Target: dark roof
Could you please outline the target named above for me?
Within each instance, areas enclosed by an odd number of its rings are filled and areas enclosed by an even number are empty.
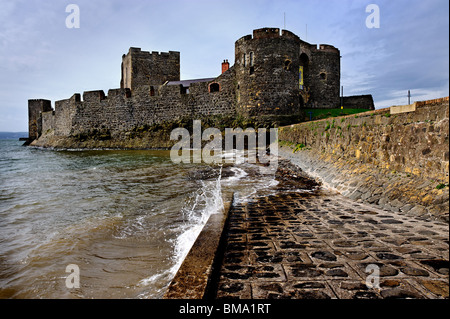
[[[191,87],[189,86],[193,83],[208,82],[215,80],[214,79],[216,78],[204,78],[200,79],[196,79],[177,81],[170,81],[165,84],[168,85],[183,85],[183,87]]]

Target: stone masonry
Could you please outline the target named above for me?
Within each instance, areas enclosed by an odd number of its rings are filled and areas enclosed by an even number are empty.
[[[299,124],[281,128],[279,136],[281,146],[280,153],[325,185],[354,200],[376,205],[384,209],[426,217],[434,217],[448,222],[449,207],[449,110],[448,98],[415,103],[415,111],[391,115],[390,108],[349,116]]]
[[[317,188],[314,192],[284,191],[278,194],[235,206],[231,210],[223,263],[220,272],[216,298],[269,299],[351,299],[428,298],[437,299],[449,297],[448,271],[449,267],[449,236],[447,223],[405,216],[404,214],[386,211],[357,203],[336,193]],[[379,286],[367,285],[367,280],[374,266],[379,270]]]
[[[302,40],[292,32],[275,28],[263,28],[253,31],[253,35],[245,36],[235,42],[235,65],[225,68],[220,76],[213,78],[180,81],[180,53],[175,51],[163,52],[153,52],[143,51],[139,48],[130,48],[128,53],[122,57],[122,77],[119,89],[110,89],[107,95],[102,91],[92,91],[74,94],[71,98],[55,102],[54,111],[46,100],[29,100],[29,142],[41,138],[50,142],[52,137],[69,139],[75,136],[103,136],[103,138],[118,139],[134,129],[188,118],[195,119],[204,116],[235,116],[286,115],[299,114],[302,107],[336,108],[340,103],[339,89],[340,85],[340,50],[330,45],[320,45],[310,44]],[[362,101],[362,107],[374,108],[372,104]],[[54,145],[36,142],[38,146],[56,146]],[[359,103],[353,98],[352,107]],[[47,105],[42,108],[35,105]]]

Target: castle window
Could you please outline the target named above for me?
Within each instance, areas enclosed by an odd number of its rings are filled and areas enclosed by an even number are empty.
[[[327,78],[327,74],[323,72],[321,74],[320,72],[320,76],[319,74],[321,80],[326,80]]]
[[[300,56],[300,79],[299,83],[301,88],[299,89],[303,89],[303,87],[308,85],[308,82],[310,78],[309,69],[309,57],[304,53],[303,52]]]
[[[155,91],[153,86],[150,86],[150,96],[155,96]]]
[[[254,67],[252,67],[254,66],[250,67],[249,73],[250,75],[254,74]]]
[[[211,93],[218,92],[220,91],[220,87],[219,83],[211,83],[209,86],[209,92]]]
[[[245,53],[243,55],[243,66],[246,67],[247,65],[247,57]]]
[[[252,52],[250,52],[250,60],[249,64],[251,68],[252,67],[254,66],[254,53]]]

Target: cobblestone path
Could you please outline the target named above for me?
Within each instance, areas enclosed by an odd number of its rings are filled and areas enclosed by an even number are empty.
[[[338,194],[331,193],[322,189],[310,193],[288,192],[259,199],[253,202],[234,206],[231,211],[225,252],[218,284],[217,298],[245,298],[260,299],[283,298],[307,299],[328,298],[449,298],[449,224],[437,221],[431,221],[380,210],[354,202]],[[379,269],[379,289],[366,286],[366,277],[376,275],[366,267]],[[376,284],[375,278],[370,283]]]

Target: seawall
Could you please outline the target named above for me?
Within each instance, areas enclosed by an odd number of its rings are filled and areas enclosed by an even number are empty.
[[[224,197],[225,207],[221,213],[212,215],[200,234],[165,294],[163,299],[206,299],[209,303],[213,299],[365,299],[395,298],[434,299],[448,298],[448,223],[405,213],[391,211],[355,201],[322,187],[310,187],[312,181],[287,161],[280,161],[276,179],[280,182],[276,193],[243,202]],[[367,286],[368,265],[380,267],[380,278],[379,287]]]
[[[188,299],[234,298],[257,299],[300,298],[313,299],[441,298],[448,298],[448,212],[449,186],[448,163],[449,107],[448,98],[444,98],[350,116],[292,125],[280,129],[280,157],[287,159],[324,185],[310,193],[293,192],[282,186],[278,194],[259,198],[247,203],[226,205],[223,214],[212,215],[163,298]],[[366,267],[371,263],[380,266],[382,279],[380,289],[372,289],[363,284],[367,278]]]
[[[233,194],[228,194],[223,196],[224,206],[220,213],[212,214],[203,228],[169,286],[163,297],[165,299],[198,299],[209,298],[215,284],[214,279],[218,270],[222,264],[220,258],[223,248],[223,238],[225,234],[226,225],[228,221],[229,212],[233,202]]]
[[[384,209],[403,213],[419,215],[425,218],[437,218],[448,222],[449,214],[449,99],[445,98],[420,102],[405,106],[397,106],[355,115],[298,124],[284,127],[279,130],[280,148],[280,155],[288,159],[329,188],[334,189],[351,199],[379,206]]]

